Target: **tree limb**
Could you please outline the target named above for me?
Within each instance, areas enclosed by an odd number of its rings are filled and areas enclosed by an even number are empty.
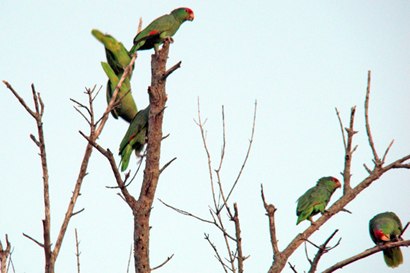
[[[377,245],[351,257],[337,263],[322,272],[323,273],[328,273],[333,272],[347,265],[364,258],[386,249],[399,246],[410,246],[410,240],[405,240],[407,241],[401,241],[388,243],[381,245]]]

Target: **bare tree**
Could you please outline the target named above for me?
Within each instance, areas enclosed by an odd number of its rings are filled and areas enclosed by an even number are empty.
[[[90,115],[90,120],[82,114],[90,126],[89,134],[85,137],[91,142],[87,144],[78,175],[68,206],[55,243],[53,248],[51,241],[51,227],[50,223],[51,219],[51,208],[49,192],[49,181],[45,139],[42,119],[45,107],[40,95],[35,89],[34,84],[31,85],[34,107],[33,111],[24,100],[7,81],[3,81],[6,86],[13,94],[28,113],[32,116],[36,123],[37,127],[37,137],[31,134],[30,137],[40,151],[40,155],[43,178],[44,219],[42,220],[43,226],[43,243],[24,233],[22,234],[44,249],[45,265],[45,273],[54,273],[55,269],[55,263],[60,250],[71,218],[83,210],[74,211],[75,205],[80,193],[81,187],[87,172],[88,164],[92,153],[93,147],[90,143],[95,141],[101,133],[108,118],[110,112],[116,104],[116,98],[119,90],[123,82],[127,76],[131,72],[131,68],[136,59],[135,55],[123,75],[105,112],[99,120],[95,121],[93,113],[93,102],[95,98],[94,93],[96,89],[86,89],[86,93],[88,97],[89,107],[77,102],[79,107],[86,109]]]

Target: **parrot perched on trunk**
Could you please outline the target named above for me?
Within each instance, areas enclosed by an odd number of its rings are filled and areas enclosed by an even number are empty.
[[[341,187],[341,184],[337,178],[332,177],[328,177],[323,177],[318,180],[316,186],[311,188],[298,198],[297,203],[296,215],[298,216],[297,223],[298,224],[302,221],[308,219],[313,224],[312,217],[320,212],[323,214],[328,203],[332,195],[337,188]]]
[[[369,230],[371,238],[375,244],[382,244],[388,242],[397,241],[401,240],[402,224],[400,220],[396,214],[392,212],[386,212],[375,215],[369,222]],[[386,265],[393,268],[398,266],[403,263],[403,256],[401,251],[399,247],[395,247],[383,250],[384,258]]]
[[[121,142],[119,150],[119,154],[121,155],[121,159],[120,163],[121,167],[121,171],[125,171],[127,169],[132,151],[135,150],[135,154],[140,157],[141,150],[142,151],[147,140],[148,126],[148,120],[149,116],[150,106],[149,106],[144,109],[139,111],[134,118],[131,123],[124,137]]]
[[[130,51],[130,55],[134,53],[138,50],[144,50],[154,48],[155,52],[158,52],[159,45],[163,43],[165,39],[170,38],[175,34],[181,25],[183,23],[188,20],[191,21],[194,19],[194,15],[193,11],[189,8],[180,8],[173,10],[170,14],[164,15],[158,18],[151,22],[148,26],[135,36],[134,40],[134,44]]]
[[[104,44],[106,54],[107,62],[102,62],[102,67],[109,79],[107,83],[106,94],[107,103],[109,103],[116,87],[126,67],[127,67],[131,60],[130,56],[122,43],[118,42],[115,38],[108,34],[104,34],[98,30],[94,29],[91,34],[102,43]],[[131,93],[131,87],[130,82],[131,74],[125,80],[119,91],[117,98],[121,100],[118,106],[115,107],[111,112],[114,118],[118,119],[119,116],[130,123],[137,113],[137,107]]]

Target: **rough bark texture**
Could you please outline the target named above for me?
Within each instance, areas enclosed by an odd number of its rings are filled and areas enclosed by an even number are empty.
[[[166,64],[169,48],[169,43],[165,42],[163,48],[156,54],[152,55],[151,65],[152,67],[152,76],[151,85],[148,89],[150,105],[148,137],[146,164],[143,181],[141,188],[140,195],[137,202],[133,208],[134,222],[134,248],[135,272],[140,273],[144,273],[151,272],[149,257],[149,234],[150,228],[149,219],[152,206],[158,181],[160,170],[159,166],[162,132],[163,113],[167,97],[165,90]]]

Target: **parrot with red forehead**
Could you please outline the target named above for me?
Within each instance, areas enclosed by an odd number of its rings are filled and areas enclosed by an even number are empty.
[[[182,7],[174,10],[169,14],[161,16],[150,23],[149,25],[136,35],[133,42],[134,44],[130,51],[130,55],[134,53],[138,50],[143,50],[155,48],[154,49],[156,53],[158,51],[159,45],[163,43],[165,39],[170,38],[175,34],[183,22],[188,21],[192,21],[194,18],[194,13],[190,8]]]
[[[313,224],[312,217],[320,212],[323,214],[328,203],[332,195],[337,188],[341,187],[341,184],[338,179],[334,177],[329,176],[327,177],[323,177],[318,180],[316,185],[308,190],[301,196],[298,198],[297,203],[296,215],[298,216],[296,225],[302,221],[308,219]]]
[[[379,244],[383,244],[388,242],[397,241],[401,240],[402,229],[403,230],[401,221],[395,213],[391,212],[383,212],[373,217],[369,222],[369,228],[370,236],[374,243]],[[403,263],[403,256],[401,251],[399,247],[394,247],[387,249],[383,250],[383,254],[386,265],[393,268],[398,266]]]

